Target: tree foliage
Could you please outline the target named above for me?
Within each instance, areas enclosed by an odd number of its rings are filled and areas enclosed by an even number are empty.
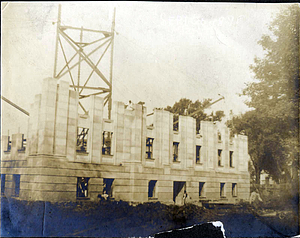
[[[202,101],[196,100],[194,103],[191,99],[182,98],[171,107],[172,106],[168,106],[164,109],[174,114],[174,121],[178,121],[178,116],[181,115],[189,115],[197,111],[197,113],[193,114],[192,117],[196,119],[196,131],[198,132],[200,128],[200,121],[208,120],[219,121],[225,116],[223,111],[216,111],[215,115],[213,112],[209,115],[207,115],[204,111],[204,109],[208,107],[212,100],[210,99],[205,99]],[[178,124],[174,124],[174,130],[178,130]]]
[[[259,182],[260,171],[265,170],[271,174],[275,179],[279,179],[283,174],[287,174],[291,175],[291,166],[297,166],[298,153],[299,107],[299,33],[299,9],[298,5],[291,5],[281,10],[280,12],[269,26],[270,35],[264,35],[258,43],[261,45],[265,53],[264,58],[255,58],[254,63],[250,68],[254,74],[256,81],[247,85],[243,92],[250,99],[245,103],[253,110],[246,113],[239,117],[234,117],[228,125],[233,125],[235,132],[245,131],[248,136],[249,142],[249,153],[256,171],[256,181]]]

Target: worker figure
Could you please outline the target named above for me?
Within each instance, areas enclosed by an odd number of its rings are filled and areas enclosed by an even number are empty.
[[[255,191],[252,192],[250,196],[250,205],[254,205],[252,206],[256,209],[260,207],[260,205],[262,205],[263,200],[261,198],[258,190],[256,187]]]
[[[188,196],[187,192],[185,191],[187,190],[184,190],[183,199],[184,206],[186,204],[186,200]]]
[[[78,183],[79,187],[79,190],[78,197],[88,197],[88,184],[86,179],[82,177],[80,180],[79,185]]]
[[[134,108],[133,104],[131,100],[129,100],[129,103],[125,105],[125,108],[129,110],[134,110]]]
[[[108,200],[109,195],[107,194],[106,189],[101,196],[105,201]]]

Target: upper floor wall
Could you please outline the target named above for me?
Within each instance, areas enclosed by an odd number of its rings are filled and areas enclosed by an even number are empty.
[[[129,163],[136,163],[146,167],[151,167],[168,169],[209,171],[213,170],[218,172],[235,173],[241,173],[247,171],[249,158],[247,137],[243,135],[237,135],[231,139],[228,127],[209,121],[201,121],[200,134],[196,134],[196,119],[186,116],[179,116],[179,126],[178,131],[173,131],[173,114],[163,110],[154,110],[152,125],[147,127],[146,118],[146,108],[139,104],[126,108],[123,102],[113,102],[112,119],[110,120],[103,118],[103,97],[91,96],[87,115],[78,115],[78,95],[76,91],[70,90],[67,82],[61,81],[57,85],[57,80],[52,78],[43,79],[42,94],[35,95],[35,101],[31,106],[26,150],[25,155],[50,155],[73,162],[98,163],[119,165]],[[20,147],[20,140],[16,139],[12,144],[13,148]],[[2,143],[5,149],[5,139],[3,138]],[[18,156],[14,151],[13,157]]]

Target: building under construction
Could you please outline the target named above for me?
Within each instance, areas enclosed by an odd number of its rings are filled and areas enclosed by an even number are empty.
[[[30,113],[25,112],[29,117],[27,139],[21,133],[10,136],[2,136],[1,179],[1,193],[6,196],[26,200],[37,200],[58,202],[65,201],[109,199],[137,202],[158,201],[169,203],[200,202],[235,203],[240,200],[248,200],[250,191],[250,176],[248,170],[248,144],[246,135],[231,136],[228,128],[212,121],[201,121],[200,131],[196,131],[196,120],[189,116],[179,116],[177,130],[173,130],[173,114],[163,110],[154,110],[151,123],[147,123],[146,107],[140,104],[126,106],[121,102],[112,102],[112,72],[115,19],[113,20],[111,31],[105,31],[61,25],[61,11],[59,6],[53,78],[44,79],[41,94],[36,95]],[[110,52],[110,76],[105,76],[100,65],[106,53]],[[91,77],[97,77],[97,82],[101,82],[105,85],[89,85]],[[90,57],[99,50],[101,54],[96,62]],[[74,54],[69,58],[64,46],[68,45]],[[83,38],[83,34],[92,33],[95,38]],[[92,70],[85,80],[81,71],[87,72]],[[80,101],[89,100],[89,109]],[[70,75],[69,83],[60,79]],[[21,108],[2,97],[5,100],[23,112]],[[65,63],[59,70],[59,59]],[[108,109],[107,120],[105,117],[104,108]],[[71,31],[79,33],[77,37]]]
[[[31,106],[28,133],[25,146],[23,134],[14,134],[11,139],[6,136],[2,137],[1,181],[1,193],[6,196],[27,200],[37,200],[58,202],[63,201],[75,201],[79,199],[90,200],[99,200],[104,193],[111,199],[135,202],[160,201],[160,202],[182,204],[186,202],[196,202],[235,203],[240,200],[248,200],[250,189],[250,176],[248,170],[248,162],[249,158],[247,138],[244,134],[231,137],[228,128],[211,121],[202,121],[199,133],[196,132],[196,120],[188,116],[179,116],[179,124],[177,132],[173,130],[173,114],[164,110],[154,110],[152,125],[147,125],[146,118],[146,109],[143,105],[137,104],[127,107],[121,102],[114,102],[110,120],[103,118],[104,99],[98,96],[89,96],[90,106],[87,114],[78,114],[78,107],[79,93],[69,89],[69,83],[61,80],[58,85],[56,79],[48,78],[43,80],[43,90],[41,94],[35,96],[35,101]]]

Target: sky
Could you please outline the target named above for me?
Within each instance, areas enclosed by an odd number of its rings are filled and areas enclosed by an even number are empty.
[[[69,2],[62,3],[62,15],[61,20],[63,25],[110,31],[113,17],[114,8],[116,8],[113,74],[113,101],[121,101],[126,103],[130,100],[136,103],[143,100],[149,114],[155,108],[171,106],[182,98],[201,101],[207,98],[214,100],[220,98],[219,94],[226,98],[205,111],[207,112],[223,110],[228,118],[231,109],[236,116],[250,109],[243,102],[247,99],[239,96],[246,84],[254,81],[254,77],[249,68],[256,56],[263,57],[263,49],[257,42],[263,34],[269,34],[268,25],[280,10],[283,4],[227,3],[181,3],[149,2]],[[28,111],[36,93],[41,93],[42,79],[53,76],[55,52],[56,26],[58,11],[58,2],[23,2],[6,4],[2,2],[1,53],[1,94],[21,107]],[[27,133],[28,117],[6,103],[1,101],[2,135],[20,132]],[[109,73],[109,65],[104,61],[102,69],[104,73]],[[91,84],[101,87],[101,83],[92,77]],[[88,75],[89,71],[82,64],[82,76]],[[66,52],[68,59],[72,54],[71,50]],[[57,64],[61,68],[62,54]],[[86,35],[85,41],[95,36]],[[70,81],[66,76],[63,80]]]

